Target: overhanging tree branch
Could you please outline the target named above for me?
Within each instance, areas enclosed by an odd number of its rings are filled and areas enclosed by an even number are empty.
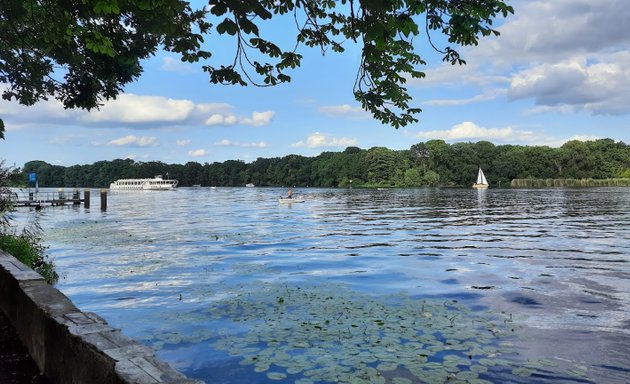
[[[104,100],[115,98],[127,84],[136,80],[142,73],[141,61],[154,55],[159,48],[181,55],[182,61],[191,63],[204,60],[203,71],[208,72],[210,83],[270,86],[292,81],[286,71],[300,66],[302,57],[298,52],[300,46],[318,47],[323,55],[330,51],[343,52],[348,40],[362,45],[361,59],[353,89],[356,100],[377,119],[396,128],[415,122],[421,109],[410,107],[411,98],[405,86],[407,77],[420,78],[425,75],[419,68],[426,63],[418,54],[415,37],[419,35],[418,22],[423,18],[428,44],[442,54],[446,62],[465,64],[458,52],[450,47],[438,48],[432,40],[431,32],[439,32],[452,44],[460,46],[476,45],[480,37],[498,33],[492,26],[494,19],[514,12],[505,0],[358,0],[358,11],[353,0],[240,0],[209,0],[209,9],[192,9],[186,0],[162,0],[158,2],[142,0],[85,0],[79,1],[35,0],[3,0],[0,9],[0,81],[9,84],[2,97],[28,105],[52,97],[61,101],[66,108],[96,109]],[[259,28],[266,21],[291,13],[296,23],[296,42],[286,51],[264,37]],[[236,38],[236,52],[231,64],[224,65],[211,62],[211,52],[201,48],[212,31]],[[55,68],[64,68],[64,80],[53,78]],[[298,11],[305,19],[299,23]]]

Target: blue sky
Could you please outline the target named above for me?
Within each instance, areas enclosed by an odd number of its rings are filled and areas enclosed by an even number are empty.
[[[372,119],[354,100],[352,90],[359,62],[358,49],[349,45],[345,54],[328,53],[322,57],[317,49],[301,48],[304,59],[301,67],[291,72],[292,82],[278,87],[265,88],[211,85],[198,65],[182,64],[173,54],[161,53],[144,64],[145,72],[139,81],[126,87],[126,93],[97,111],[64,110],[57,101],[42,102],[27,108],[12,102],[0,101],[0,113],[6,124],[6,140],[0,142],[0,158],[8,165],[22,166],[26,161],[39,160],[66,166],[120,158],[131,158],[137,161],[162,161],[167,163],[210,162],[238,159],[250,162],[259,157],[273,157],[294,154],[313,156],[325,151],[339,151],[348,146],[406,149],[414,144],[434,139],[443,139],[450,143],[487,140],[497,144],[547,145],[556,147],[571,139],[586,140],[606,137],[630,143],[630,8],[625,0],[512,0],[515,14],[500,24],[501,37],[482,40],[479,46],[460,50],[468,64],[462,67],[443,64],[421,37],[416,39],[417,50],[427,58],[426,78],[409,82],[408,87],[413,99],[412,105],[422,108],[419,122],[397,130]],[[230,58],[236,48],[233,41],[215,39],[214,35],[207,38],[215,57]],[[281,19],[265,30],[285,40],[287,27]]]

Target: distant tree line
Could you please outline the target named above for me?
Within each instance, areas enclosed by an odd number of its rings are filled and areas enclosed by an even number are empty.
[[[138,162],[130,159],[96,162],[90,165],[59,166],[40,161],[30,161],[24,165],[19,184],[26,185],[29,172],[36,172],[39,185],[45,187],[108,187],[111,182],[121,178],[140,178],[161,175],[180,180],[180,186],[242,186],[249,182],[259,186],[360,187],[409,187],[432,186],[467,187],[475,181],[478,167],[483,169],[491,185],[508,187],[512,179],[538,178],[543,179],[564,178],[583,179],[630,178],[630,145],[610,139],[591,141],[569,141],[559,148],[543,146],[497,145],[487,141],[449,144],[440,139],[416,144],[405,150],[392,150],[382,147],[366,149],[351,146],[340,152],[324,152],[314,157],[295,155],[272,158],[260,158],[250,163],[236,160],[208,163],[189,162],[185,164],[167,164],[158,161]]]

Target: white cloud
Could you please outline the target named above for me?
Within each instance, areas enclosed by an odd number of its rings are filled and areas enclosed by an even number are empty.
[[[267,148],[268,146],[268,144],[264,142],[260,141],[262,142],[258,142],[248,143],[242,144],[243,147],[247,147],[262,148]]]
[[[553,0],[513,0],[510,5],[514,6],[515,14],[508,17],[498,29],[501,33],[500,37],[482,38],[478,46],[461,49],[462,56],[467,62],[466,66],[453,66],[447,63],[426,70],[427,77],[423,79],[408,79],[411,86],[452,86],[460,88],[464,86],[480,87],[485,95],[494,90],[496,96],[507,91],[509,100],[533,99],[537,107],[530,112],[586,111],[595,114],[617,115],[630,113],[630,53],[627,48],[630,44],[630,9],[626,0]],[[483,100],[481,95],[471,99],[457,100],[432,100],[424,104],[432,105],[458,105]]]
[[[349,138],[343,137],[339,138],[316,132],[308,137],[304,143],[304,141],[300,141],[290,145],[297,148],[302,147],[314,148],[331,147],[340,147],[355,146],[358,142],[356,138]]]
[[[249,117],[240,116],[234,112],[235,107],[225,103],[198,103],[185,99],[175,99],[158,96],[147,96],[128,93],[119,95],[117,99],[108,101],[97,110],[88,111],[82,110],[66,110],[61,103],[55,100],[42,101],[30,107],[26,107],[14,102],[0,100],[0,113],[11,122],[7,125],[8,129],[14,130],[18,127],[50,125],[51,124],[62,124],[66,126],[99,127],[123,127],[133,129],[150,129],[174,126],[223,125],[227,126],[236,125],[248,125],[259,126],[268,125],[275,115],[275,111],[255,112]]]
[[[520,0],[514,2],[515,13],[499,30],[502,35],[495,39],[485,39],[478,48],[472,48],[471,53],[476,58],[491,55],[493,60],[504,61],[508,64],[516,62],[527,63],[556,62],[575,55],[624,50],[630,43],[630,28],[627,22],[630,17],[630,8],[625,0],[555,0],[551,2],[544,0]]]
[[[544,136],[542,136],[538,139],[528,144],[542,146],[556,147],[556,148],[560,147],[567,142],[575,140],[580,141],[591,141],[601,139],[602,137],[586,135],[577,135],[579,136],[574,136],[567,138],[559,138]]]
[[[268,144],[264,142],[242,143],[240,143],[236,141],[232,141],[227,139],[224,139],[214,143],[215,146],[232,147],[248,147],[263,148],[267,148]]]
[[[585,57],[576,57],[558,63],[544,64],[523,70],[514,75],[508,93],[510,99],[534,98],[537,106],[545,106],[553,108],[569,106],[571,111],[584,110],[597,114],[621,114],[630,113],[630,52],[624,52],[600,57],[604,62],[589,60]],[[537,111],[545,111],[544,108]]]
[[[162,58],[162,64],[160,67],[161,70],[169,72],[184,72],[182,73],[192,72],[192,67],[188,62],[183,62],[175,57],[170,56],[166,56]]]
[[[195,105],[195,112],[202,115],[206,115],[214,113],[228,113],[234,109],[234,106],[226,103],[201,103]]]
[[[486,66],[485,58],[479,60],[467,59],[467,64],[462,66],[458,65],[442,64],[434,68],[425,69],[426,77],[422,78],[407,78],[407,84],[417,87],[436,86],[442,87],[447,86],[461,87],[463,85],[470,85],[484,87],[508,84],[510,81],[510,76],[505,73],[498,73],[495,69]]]
[[[492,57],[495,65],[501,62],[518,69],[513,74],[508,93],[510,100],[533,98],[537,106],[550,107],[546,110],[566,111],[568,105],[571,111],[583,110],[596,114],[630,114],[630,54],[627,49],[630,44],[630,8],[625,0],[600,0],[596,2],[588,0],[522,1],[515,3],[515,17],[500,28],[501,36],[497,39],[490,40],[472,52],[476,57]],[[538,108],[537,112],[544,111],[544,108]]]
[[[574,140],[587,141],[600,139],[601,137],[590,135],[578,135],[567,138],[559,138],[548,135],[543,132],[537,132],[515,129],[511,127],[501,128],[483,128],[471,122],[464,122],[454,126],[450,129],[446,130],[438,130],[418,133],[416,137],[427,140],[434,139],[441,139],[452,142],[463,141],[475,141],[486,140],[495,142],[516,143],[521,143],[527,145],[559,147],[568,141]]]
[[[223,139],[218,142],[215,142],[214,145],[217,146],[236,146],[239,144],[237,143],[227,139]]]
[[[570,106],[566,105],[549,106],[543,105],[539,105],[541,106],[536,106],[528,110],[526,114],[540,114],[549,113],[568,114],[574,112],[574,108]]]
[[[318,111],[325,114],[333,116],[341,116],[362,117],[366,118],[370,116],[368,113],[359,106],[352,106],[348,104],[341,104],[343,105],[323,106],[319,107]]]
[[[58,122],[65,122],[75,120],[76,117],[87,112],[69,109],[64,109],[63,104],[56,100],[42,101],[32,106],[28,107],[20,104],[15,101],[7,101],[0,98],[0,113],[5,119],[6,128],[8,131],[12,130],[16,130],[27,127],[30,123],[46,124]],[[0,84],[0,94],[7,86]],[[10,117],[10,119],[5,118]]]
[[[205,122],[206,125],[212,126],[216,125],[225,126],[230,126],[238,124],[242,125],[259,126],[269,125],[276,112],[272,111],[258,112],[254,111],[251,117],[238,117],[234,114],[216,113],[211,115]]]
[[[232,115],[212,114],[205,122],[205,124],[210,126],[215,125],[230,126],[236,124],[237,120],[236,116]]]
[[[523,141],[530,141],[535,139],[534,133],[530,131],[526,131],[516,130],[511,127],[499,128],[484,128],[479,126],[472,122],[467,121],[453,126],[450,130],[436,130],[423,132],[419,132],[416,137],[424,139],[443,139],[449,141],[466,139],[512,141],[512,140]]]
[[[140,137],[133,135],[130,135],[114,140],[112,140],[106,144],[109,146],[132,147],[149,147],[158,145],[157,138],[148,136],[140,136]]]
[[[199,149],[195,150],[189,150],[188,152],[188,156],[193,157],[199,157],[206,156],[207,154],[206,150],[202,149]]]
[[[263,112],[253,112],[251,118],[244,118],[240,120],[241,124],[247,125],[258,126],[268,125],[271,121],[275,114],[275,111],[267,111]]]
[[[574,140],[586,142],[587,141],[593,141],[597,140],[602,139],[602,137],[593,135],[576,135],[578,136],[573,136],[567,139],[566,141],[572,141]]]
[[[507,92],[503,90],[498,89],[496,90],[490,90],[478,95],[474,96],[470,98],[462,99],[442,99],[428,100],[423,102],[422,104],[436,106],[450,106],[463,105],[496,99],[498,95],[501,95]]]
[[[176,141],[176,145],[181,147],[186,146],[190,144],[191,140],[187,139],[181,139]]]
[[[106,103],[98,110],[94,110],[80,117],[79,121],[91,122],[95,123],[108,122],[137,124],[155,122],[167,122],[171,123],[184,121],[194,109],[194,103],[189,100],[178,100],[157,96],[142,96],[131,94],[120,94],[116,100],[112,100]]]

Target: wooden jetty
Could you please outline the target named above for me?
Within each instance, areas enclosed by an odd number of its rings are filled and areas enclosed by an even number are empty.
[[[14,207],[32,207],[36,209],[40,209],[47,206],[82,205],[86,208],[90,208],[90,189],[84,189],[82,199],[78,189],[73,189],[70,193],[61,188],[54,192],[37,192],[34,190],[14,192],[10,199]],[[101,210],[105,211],[107,208],[107,189],[100,189]]]

